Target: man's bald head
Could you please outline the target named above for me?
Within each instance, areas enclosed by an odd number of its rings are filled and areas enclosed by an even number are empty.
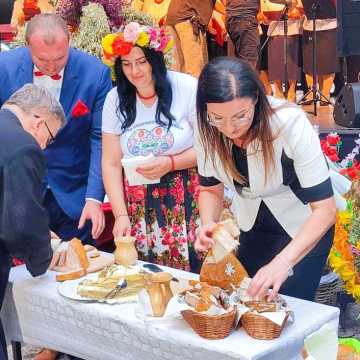
[[[31,54],[32,60],[36,67],[45,74],[50,76],[59,73],[65,66],[67,62],[69,53],[69,32],[66,23],[58,16],[54,14],[39,14],[31,19],[27,26],[26,33],[26,41]]]
[[[42,35],[44,42],[48,45],[50,45],[60,37],[64,37],[69,41],[70,37],[69,31],[65,22],[62,18],[55,14],[44,13],[35,16],[31,19],[27,25],[26,30],[25,37],[28,44],[31,40],[31,37],[35,35]]]

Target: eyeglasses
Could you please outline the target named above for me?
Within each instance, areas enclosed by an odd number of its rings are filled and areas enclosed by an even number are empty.
[[[237,122],[241,124],[244,124],[249,122],[252,121],[253,113],[253,112],[255,108],[253,104],[246,112],[241,115],[238,115],[234,116],[230,119],[230,123],[232,124]],[[208,123],[212,126],[216,127],[221,128],[225,127],[227,122],[227,118],[224,118],[216,116],[217,115],[207,113],[207,115]]]
[[[48,146],[54,142],[55,140],[55,138],[53,134],[48,126],[48,125],[45,119],[43,119],[43,122],[48,132],[50,137],[48,139],[46,143],[46,146]],[[34,117],[38,119],[42,117],[41,116],[34,114],[33,115]]]

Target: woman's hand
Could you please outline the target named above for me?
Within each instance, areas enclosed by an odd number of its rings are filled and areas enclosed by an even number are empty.
[[[113,229],[113,234],[115,240],[117,237],[126,236],[130,236],[131,230],[131,224],[128,216],[119,216],[115,218],[115,221]]]
[[[171,171],[172,163],[170,157],[166,156],[158,156],[147,164],[139,167],[135,170],[139,173],[150,180],[157,179],[165,175]]]
[[[247,291],[248,295],[254,298],[261,298],[268,294],[268,289],[273,288],[269,297],[270,301],[275,299],[281,286],[285,281],[287,279],[292,268],[290,264],[283,260],[280,255],[277,255],[271,262],[259,269],[255,276],[253,278]]]
[[[197,238],[194,244],[195,250],[197,251],[204,252],[210,249],[214,244],[214,242],[212,238],[212,233],[216,224],[215,222],[210,222],[200,228],[198,234]]]

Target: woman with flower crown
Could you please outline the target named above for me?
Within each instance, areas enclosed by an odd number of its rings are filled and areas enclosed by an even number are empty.
[[[199,218],[197,205],[198,189],[198,175],[196,169],[196,159],[193,147],[193,124],[196,118],[196,98],[197,80],[189,75],[166,70],[165,59],[168,59],[173,42],[163,28],[143,26],[135,22],[131,22],[123,28],[122,32],[106,36],[103,40],[103,49],[105,62],[113,66],[117,85],[107,96],[103,110],[103,156],[102,167],[104,184],[111,203],[115,221],[113,232],[114,237],[129,235],[135,236],[139,257],[144,260],[182,269],[195,271],[199,270],[199,260],[192,247]],[[121,159],[125,158],[138,159],[149,155],[153,157],[147,162],[137,166],[136,171],[143,181],[140,185],[130,185],[126,173],[127,169],[123,172]]]

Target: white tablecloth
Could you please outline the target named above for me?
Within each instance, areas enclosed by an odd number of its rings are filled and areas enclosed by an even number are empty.
[[[135,304],[123,304],[111,305],[107,304],[79,302],[62,297],[57,291],[54,273],[50,272],[39,278],[33,278],[27,273],[25,267],[12,268],[9,287],[3,308],[2,317],[9,340],[22,340],[26,343],[51,348],[89,360],[104,360],[139,359],[160,360],[167,359],[176,360],[215,359],[228,360],[232,359],[251,360],[296,360],[301,359],[299,353],[305,337],[318,329],[324,324],[330,322],[337,327],[339,312],[336,308],[287,297],[286,300],[295,313],[295,323],[287,326],[278,340],[261,341],[250,338],[242,329],[233,331],[230,336],[222,340],[205,340],[200,337],[182,320],[143,322],[136,317],[134,312]],[[178,277],[195,277],[191,274],[170,269]]]

